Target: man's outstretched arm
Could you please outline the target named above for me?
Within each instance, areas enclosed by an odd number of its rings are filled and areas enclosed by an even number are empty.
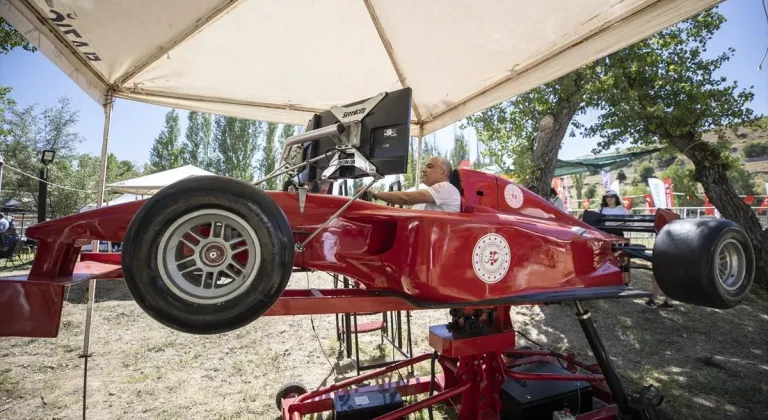
[[[422,190],[407,192],[403,191],[395,192],[372,192],[372,198],[381,200],[391,204],[400,205],[433,204],[435,203],[434,197],[425,189],[420,189]]]

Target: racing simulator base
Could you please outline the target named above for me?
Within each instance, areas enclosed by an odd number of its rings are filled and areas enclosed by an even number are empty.
[[[520,419],[529,420],[556,420],[658,419],[655,409],[661,402],[661,397],[651,385],[641,392],[627,395],[594,328],[590,314],[575,301],[576,313],[598,363],[590,365],[577,361],[572,353],[562,354],[547,350],[534,350],[516,347],[517,332],[511,326],[508,306],[489,310],[451,310],[452,323],[430,326],[429,343],[434,351],[310,392],[295,382],[283,387],[277,394],[277,404],[285,420],[300,420],[305,415],[331,411],[334,419],[343,420],[375,419],[380,420],[405,419],[409,414],[426,409],[432,419],[434,407],[439,404],[454,408],[459,420]],[[372,381],[380,384],[350,389],[354,385],[369,381],[422,362],[430,362],[432,375],[388,382]],[[435,374],[435,363],[441,365],[442,373]]]

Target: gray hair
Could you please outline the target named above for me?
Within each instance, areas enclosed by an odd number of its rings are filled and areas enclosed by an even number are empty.
[[[436,160],[437,158],[440,163],[440,164],[445,171],[449,177],[452,171],[453,170],[452,165],[448,160],[442,157],[436,155]]]

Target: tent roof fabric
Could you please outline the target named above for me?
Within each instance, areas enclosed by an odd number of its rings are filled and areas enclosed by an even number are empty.
[[[131,179],[110,184],[105,187],[115,191],[126,193],[142,195],[150,195],[154,194],[161,189],[173,183],[192,176],[205,175],[216,175],[208,171],[196,167],[192,165],[184,166]]]
[[[574,174],[585,173],[598,173],[605,168],[613,170],[625,167],[634,161],[658,152],[663,148],[657,147],[638,151],[622,153],[606,154],[569,160],[557,160],[556,168],[554,176],[557,177]]]
[[[412,135],[426,135],[484,109],[557,78],[717,4],[722,0],[511,0],[507,1],[473,0],[414,1],[410,0],[315,1],[305,0],[266,1],[262,0],[102,0],[0,0],[0,14],[96,101],[102,104],[111,96],[167,106],[278,123],[305,125],[312,113],[408,86],[413,88]]]

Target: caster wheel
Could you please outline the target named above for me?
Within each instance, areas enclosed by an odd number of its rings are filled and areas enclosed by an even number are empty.
[[[295,398],[307,393],[309,393],[305,386],[298,382],[289,382],[281,387],[276,396],[276,405],[278,410],[282,412],[282,400],[285,398]]]

